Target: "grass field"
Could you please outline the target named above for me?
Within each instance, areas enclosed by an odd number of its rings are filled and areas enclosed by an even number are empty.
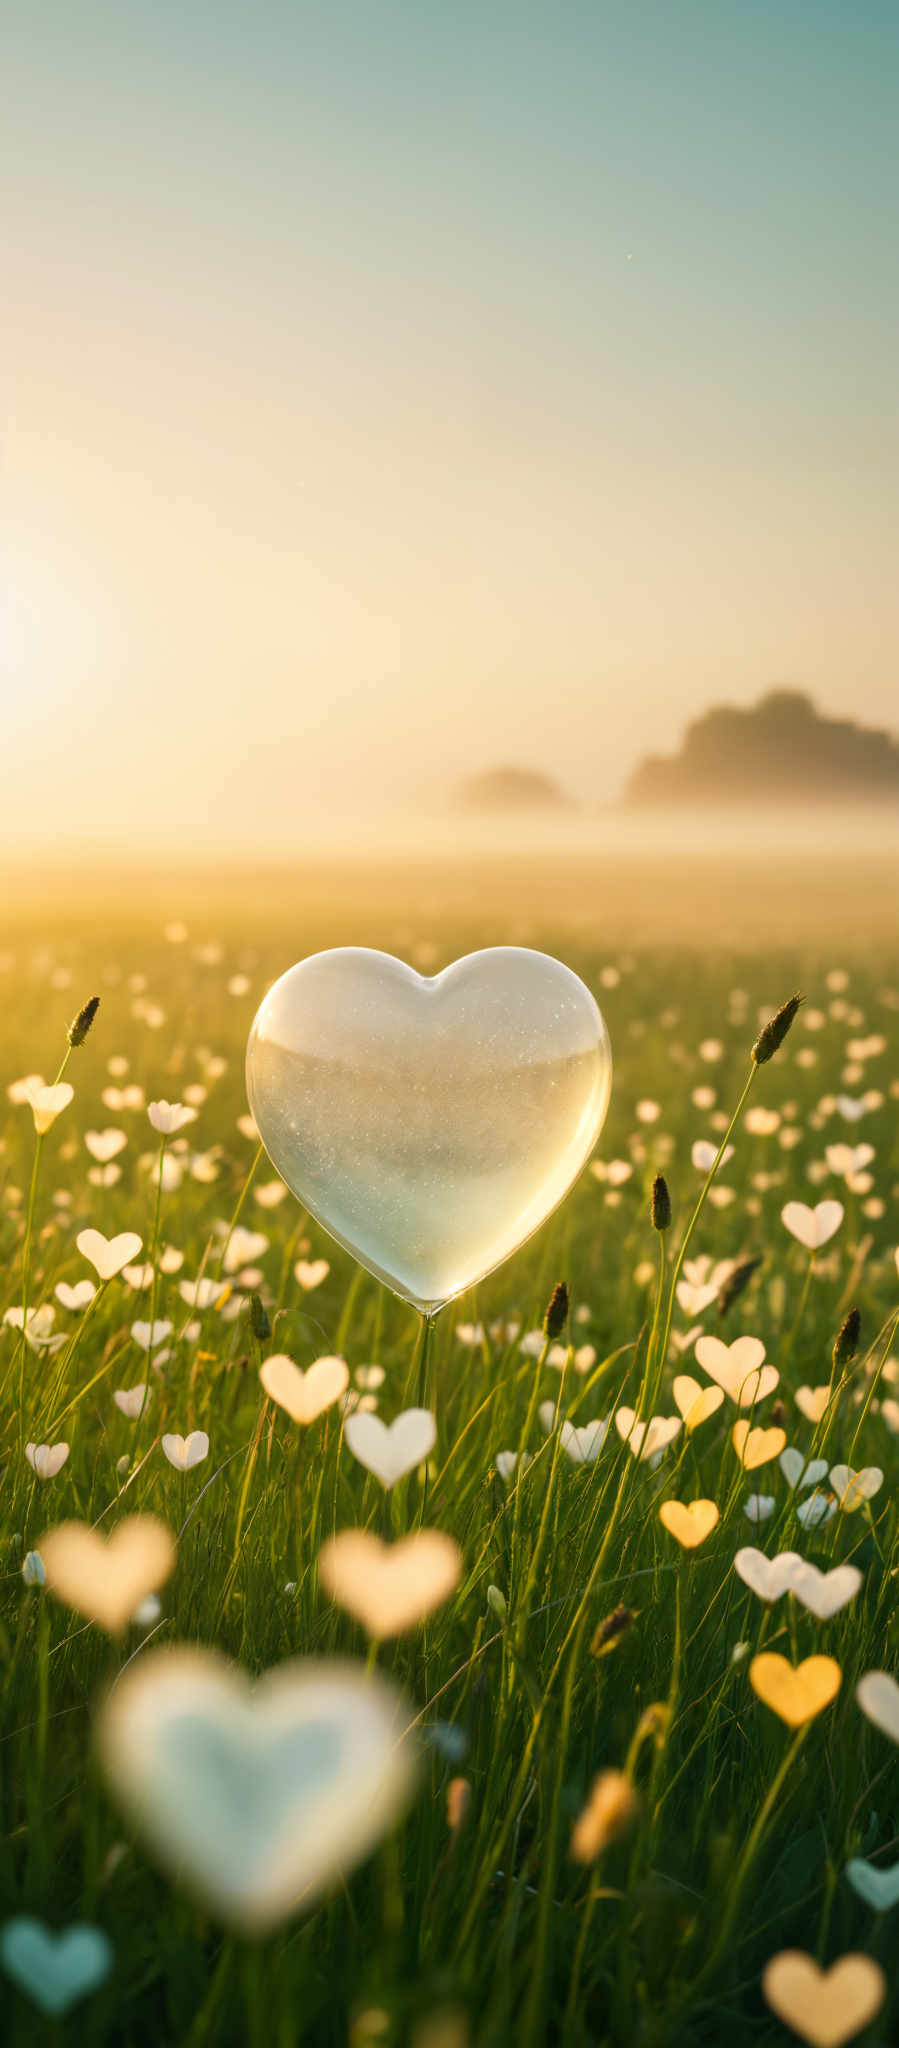
[[[0,1333],[3,1451],[0,1640],[4,2040],[100,2043],[538,2048],[538,2043],[751,2044],[897,2037],[894,1912],[846,1864],[899,1872],[899,1693],[873,1716],[855,1698],[863,1674],[899,1672],[895,1596],[899,1409],[895,891],[895,868],[678,863],[655,856],[627,870],[520,863],[477,877],[444,869],[134,877],[23,876],[3,939],[3,1084],[57,1075],[72,1015],[97,992],[97,1020],[64,1069],[75,1094],[37,1145],[31,1107],[7,1098],[1,1150],[3,1309],[48,1310],[28,1345],[13,1320]],[[512,941],[558,952],[598,996],[613,1040],[614,1093],[595,1159],[561,1208],[508,1264],[438,1316],[422,1375],[418,1318],[352,1263],[279,1187],[245,1127],[244,1046],[266,985],[310,949],[351,942],[383,946],[430,974],[464,951]],[[213,1646],[254,1676],[292,1657],[346,1657],[396,1683],[422,1751],[415,1793],[355,1871],[257,1939],[246,1938],[133,1833],[95,1749],[104,1688],[169,1643]],[[110,1633],[22,1569],[50,1529],[71,1519],[109,1530],[128,1514],[159,1516],[178,1541],[158,1614]],[[423,1525],[450,1534],[462,1551],[459,1583],[424,1620],[378,1646],[318,1582],[317,1556],[336,1530],[365,1528],[394,1541]],[[437,1417],[431,1456],[387,1492],[350,1452],[338,1403],[304,1428],[265,1395],[258,1372],[273,1352],[299,1364],[337,1355],[385,1420],[422,1404]],[[760,1340],[780,1380],[749,1409],[730,1397],[689,1430],[675,1405],[674,1377],[715,1385],[693,1354],[693,1333]],[[795,1994],[792,2033],[761,1987],[770,1959],[797,1948],[827,1966],[852,1951],[876,1960],[840,2033],[819,2031],[841,2002]],[[108,1974],[52,2017],[54,1967],[15,1940],[18,1917],[97,1927],[112,1945]],[[824,1621],[794,1591],[767,1602],[734,1569],[741,1547],[859,1570],[859,1588]],[[143,1247],[86,1307],[66,1306],[66,1290],[98,1277],[75,1243],[86,1229],[138,1233]],[[652,1412],[681,1423],[657,1462],[634,1455],[619,1424],[579,1441],[565,1430],[641,1407],[653,1391]],[[759,1027],[796,988],[807,998],[780,1052],[757,1070],[727,1158],[708,1170],[747,1082]],[[841,1683],[828,1702],[819,1666],[790,1725],[763,1654],[835,1660]],[[781,1219],[787,1203],[842,1205],[834,1233],[814,1258]],[[710,1533],[689,1549],[659,1519],[662,1503],[699,1499],[718,1508]],[[572,1855],[572,1837],[600,1772],[613,1771],[608,1829],[593,1807],[595,1857]],[[745,1471],[731,1434],[739,1416],[772,1431],[763,1464]],[[163,1434],[207,1433],[203,1462],[181,1474],[162,1453]],[[195,1108],[196,1119],[162,1145],[144,1105],[162,1099]],[[553,1350],[541,1334],[547,1302],[564,1279],[571,1315]],[[290,1752],[269,1766],[270,1831],[290,1799]],[[157,1371],[132,1331],[152,1319],[172,1324]],[[25,1445],[70,1445],[55,1477],[36,1475]],[[671,1229],[653,1229],[649,1194],[659,1172],[671,1189]],[[862,1320],[854,1354],[832,1365],[837,1333],[856,1304]],[[721,1309],[725,1262],[756,1261],[740,1294]],[[113,1398],[147,1383],[151,1395],[133,1418]],[[534,1461],[500,1478],[497,1457],[524,1449]],[[881,1473],[854,1491],[840,1467]],[[802,1486],[801,1465],[824,1459],[818,1483]],[[829,1390],[819,1420],[807,1391]]]

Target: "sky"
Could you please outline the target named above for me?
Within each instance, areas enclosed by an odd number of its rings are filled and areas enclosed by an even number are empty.
[[[471,769],[509,762],[546,769],[589,808],[611,802],[640,754],[676,748],[685,723],[714,701],[748,702],[777,684],[809,689],[823,709],[894,727],[899,629],[897,429],[899,18],[892,0],[554,0],[414,0],[266,0],[265,6],[206,0],[0,0],[0,702],[6,769],[0,840],[279,851],[374,815],[435,814]]]

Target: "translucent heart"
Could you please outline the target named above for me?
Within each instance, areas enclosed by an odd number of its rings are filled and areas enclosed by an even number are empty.
[[[247,1053],[247,1090],[260,1135],[277,1170],[308,1211],[370,1272],[423,1312],[433,1312],[503,1262],[562,1200],[594,1146],[607,1109],[611,1085],[611,1053],[604,1021],[591,993],[571,970],[545,954],[518,948],[497,948],[469,955],[430,980],[383,952],[349,948],[314,955],[295,966],[271,987],[253,1022]]]

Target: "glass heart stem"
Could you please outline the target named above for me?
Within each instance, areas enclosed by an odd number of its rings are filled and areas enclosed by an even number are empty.
[[[432,1407],[430,1380],[430,1364],[432,1329],[435,1318],[433,1314],[424,1313],[421,1318],[421,1335],[417,1365],[417,1388],[415,1406],[426,1409]]]

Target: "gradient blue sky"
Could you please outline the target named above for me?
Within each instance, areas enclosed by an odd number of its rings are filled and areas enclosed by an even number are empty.
[[[508,5],[134,5],[0,5],[0,176],[3,192],[0,687],[16,782],[5,803],[4,834],[33,832],[36,783],[53,799],[41,829],[126,837],[201,842],[227,834],[261,846],[289,845],[299,820],[439,798],[472,759],[548,763],[586,803],[609,799],[641,750],[667,747],[710,698],[747,701],[779,681],[808,686],[824,706],[888,724],[894,718],[899,611],[896,599],[899,23],[895,6],[814,2]]]

